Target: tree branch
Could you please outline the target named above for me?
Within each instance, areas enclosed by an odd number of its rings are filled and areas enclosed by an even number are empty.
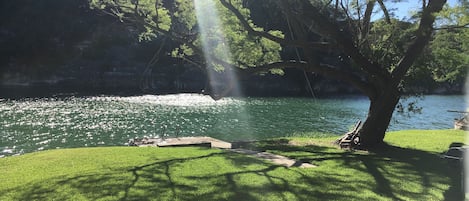
[[[377,0],[380,6],[380,7],[384,14],[386,22],[389,24],[391,23],[391,20],[389,12],[386,7],[383,1],[384,0]]]
[[[422,15],[419,26],[415,34],[416,38],[406,51],[402,59],[398,63],[396,67],[392,73],[393,84],[398,85],[414,62],[429,42],[432,36],[433,26],[436,17],[435,17],[434,13],[441,11],[443,7],[447,0],[430,0],[427,6],[423,10]]]
[[[434,30],[444,30],[459,29],[469,28],[469,23],[465,23],[467,24],[459,25],[454,25],[441,27],[435,28],[432,29]]]
[[[361,31],[361,39],[366,38],[367,34],[368,35],[370,27],[370,24],[372,12],[374,8],[376,1],[377,0],[370,0],[367,4],[367,6],[365,10],[364,18],[363,19],[363,28]]]
[[[302,1],[305,11],[302,13],[303,17],[300,17],[303,23],[308,24],[312,23],[305,20],[307,19],[312,20],[320,28],[319,30],[323,35],[335,40],[337,44],[344,52],[346,54],[352,58],[354,62],[358,64],[359,68],[363,70],[363,72],[369,75],[369,77],[375,77],[377,76],[383,78],[383,80],[390,78],[390,76],[386,69],[375,63],[361,53],[358,48],[353,41],[348,32],[344,31],[336,22],[332,22],[328,17],[322,15],[310,2],[305,0],[306,1]]]
[[[296,69],[303,70],[307,72],[318,73],[327,77],[335,79],[344,81],[355,86],[358,89],[368,96],[373,96],[375,92],[372,87],[367,82],[362,80],[362,78],[356,75],[352,72],[347,71],[328,64],[323,64],[313,65],[309,63],[301,61],[281,61],[283,62],[278,62],[266,64],[265,65],[246,68],[244,69],[236,68],[236,73],[244,75],[250,75],[269,71],[273,69]]]
[[[330,44],[329,43],[323,42],[312,42],[297,40],[290,40],[283,38],[278,37],[264,31],[256,31],[249,23],[240,12],[239,10],[225,0],[220,0],[220,3],[234,14],[240,22],[241,24],[248,33],[254,36],[262,37],[283,45],[287,46],[300,47],[311,47],[322,48],[326,47]]]

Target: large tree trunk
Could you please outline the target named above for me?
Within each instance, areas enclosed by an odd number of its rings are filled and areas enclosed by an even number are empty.
[[[381,90],[378,95],[374,97],[370,97],[370,105],[368,115],[362,127],[359,131],[360,141],[360,148],[372,148],[377,147],[383,144],[383,140],[387,129],[389,125],[395,108],[400,98],[400,94],[398,89],[390,86],[385,89]]]

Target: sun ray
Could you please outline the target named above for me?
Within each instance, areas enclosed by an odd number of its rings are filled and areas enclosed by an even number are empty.
[[[227,95],[241,97],[242,94],[239,83],[239,79],[232,69],[232,56],[230,50],[229,44],[225,37],[223,24],[221,22],[219,13],[215,3],[213,0],[194,0],[194,5],[200,34],[200,38],[205,58],[207,72],[209,79],[211,97],[217,99]],[[240,127],[240,132],[245,134],[251,132],[249,123],[250,119],[249,111],[245,110],[247,109],[243,105],[236,115],[232,117],[234,120],[238,121],[246,122],[246,124]],[[223,64],[218,61],[222,60]]]
[[[200,33],[200,38],[203,50],[211,88],[213,95],[220,97],[229,94],[233,96],[242,96],[237,75],[233,72],[232,59],[229,44],[224,34],[224,28],[220,20],[220,16],[215,3],[213,0],[194,0],[194,4]]]

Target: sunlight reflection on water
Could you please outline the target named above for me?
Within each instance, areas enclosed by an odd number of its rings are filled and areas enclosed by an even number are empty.
[[[93,101],[114,101],[132,103],[146,104],[163,105],[171,106],[190,107],[213,106],[218,106],[223,105],[232,104],[237,100],[226,98],[216,101],[210,97],[205,95],[199,94],[174,94],[172,95],[162,95],[158,96],[152,95],[134,96],[130,97],[91,97],[86,100]]]
[[[8,100],[0,101],[0,156],[19,154],[42,150],[71,147],[124,145],[128,140],[135,137],[168,135],[169,136],[209,136],[229,141],[238,140],[261,139],[276,137],[300,135],[315,132],[341,134],[345,132],[359,119],[364,119],[369,103],[365,97],[348,97],[321,99],[314,100],[305,98],[225,98],[214,102],[209,96],[190,94],[160,96],[153,95],[126,97],[112,97],[108,96],[90,97],[69,97],[61,99],[44,98],[40,99]],[[455,115],[446,111],[465,109],[464,96],[429,96],[418,102],[423,108],[422,114],[414,114],[409,117],[396,114],[390,130],[411,129],[451,129]],[[247,113],[251,116],[245,119],[240,113]]]

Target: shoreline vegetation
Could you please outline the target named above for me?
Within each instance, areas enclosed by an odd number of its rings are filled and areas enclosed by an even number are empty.
[[[12,157],[0,158],[0,200],[463,200],[460,163],[440,158],[441,153],[447,150],[450,144],[455,142],[464,143],[467,132],[456,130],[404,130],[387,133],[385,141],[389,145],[381,150],[370,152],[341,150],[331,144],[338,136],[278,138],[257,142],[249,147],[292,158],[298,161],[310,163],[319,167],[304,169],[295,167],[289,168],[273,164],[267,161],[247,155],[223,150],[198,147],[158,148],[128,147],[107,147],[63,149],[43,151]]]

